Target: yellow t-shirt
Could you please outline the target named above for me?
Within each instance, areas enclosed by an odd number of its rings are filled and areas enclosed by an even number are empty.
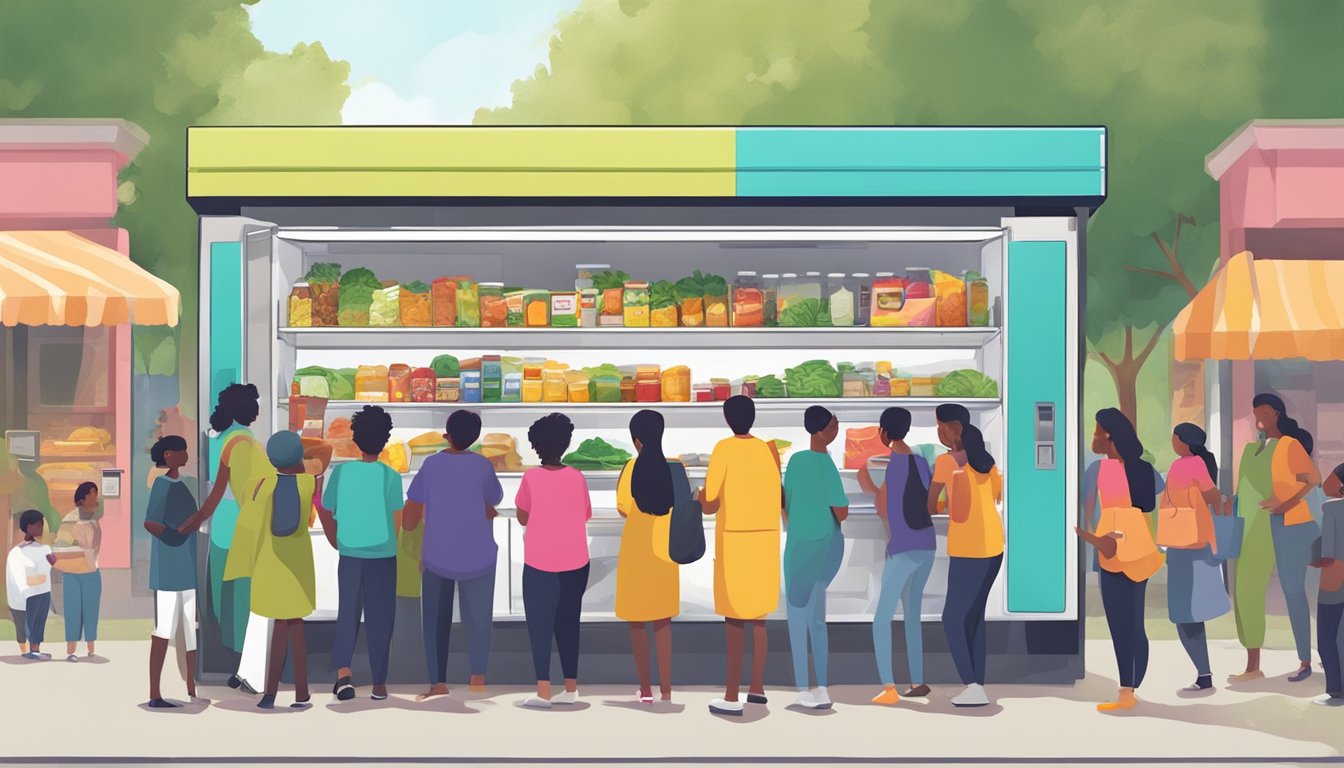
[[[957,460],[950,452],[937,457],[934,464],[932,482],[942,484],[946,489],[949,509],[967,509],[968,518],[962,522],[950,521],[948,537],[948,555],[952,557],[989,558],[1003,554],[1005,539],[997,505],[1002,496],[1002,479],[995,466],[983,475],[968,465],[960,467]]]
[[[781,474],[779,457],[772,445],[753,437],[732,437],[720,441],[714,448],[708,468],[705,486],[706,500],[710,502],[721,500],[721,506],[717,514],[719,527],[725,531],[779,531],[781,523]]]
[[[1287,499],[1297,494],[1301,488],[1301,482],[1297,479],[1299,475],[1312,473],[1314,469],[1312,459],[1300,442],[1293,438],[1285,436],[1278,440],[1272,460],[1272,483],[1274,496],[1278,499]],[[1290,526],[1311,522],[1313,518],[1309,505],[1303,500],[1284,514],[1284,524]]]

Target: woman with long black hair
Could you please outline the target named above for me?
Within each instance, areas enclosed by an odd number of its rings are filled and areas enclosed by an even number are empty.
[[[664,417],[654,410],[641,410],[631,418],[629,430],[638,455],[622,469],[618,486],[617,509],[625,520],[618,559],[615,612],[617,617],[629,623],[632,651],[640,684],[637,698],[640,703],[652,704],[648,626],[652,626],[656,646],[661,699],[666,702],[671,700],[671,619],[680,612],[679,565],[668,556],[671,514],[674,505],[690,498],[691,492],[685,468],[679,461],[666,459],[663,451]]]
[[[1005,540],[998,507],[1002,497],[1002,478],[978,428],[971,423],[969,411],[962,405],[944,404],[936,408],[938,438],[949,451],[935,460],[928,498],[929,514],[942,513],[940,498],[946,489],[946,512],[950,519],[948,538],[949,565],[947,594],[942,618],[950,650],[965,690],[951,701],[957,707],[987,706],[990,702],[985,691],[987,646],[985,619],[988,596],[1002,564]]]
[[[1147,672],[1149,645],[1144,622],[1145,597],[1148,580],[1162,567],[1163,557],[1152,537],[1148,515],[1157,506],[1153,466],[1143,458],[1144,449],[1131,422],[1120,410],[1109,408],[1097,412],[1092,451],[1105,457],[1099,466],[1098,491],[1102,508],[1096,531],[1090,532],[1080,527],[1076,529],[1080,537],[1098,548],[1100,569],[1099,582],[1103,606],[1111,634],[1119,672],[1119,693],[1116,700],[1097,705],[1102,712],[1130,709],[1137,705],[1135,693]]]
[[[1272,394],[1259,394],[1252,400],[1259,438],[1245,447],[1239,468],[1237,487],[1237,514],[1244,519],[1243,546],[1234,571],[1234,607],[1239,640],[1247,650],[1247,670],[1228,678],[1235,684],[1265,677],[1260,667],[1260,650],[1264,642],[1266,615],[1265,599],[1270,577],[1277,567],[1301,666],[1288,678],[1292,683],[1304,680],[1312,674],[1310,613],[1305,584],[1310,548],[1320,531],[1305,500],[1321,478],[1311,456],[1314,445],[1313,436],[1289,416],[1283,400]]]

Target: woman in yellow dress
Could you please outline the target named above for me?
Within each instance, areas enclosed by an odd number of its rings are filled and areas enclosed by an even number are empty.
[[[723,411],[734,436],[718,442],[713,452],[700,498],[706,515],[717,515],[715,533],[714,589],[715,611],[726,619],[728,672],[725,698],[710,702],[711,713],[741,717],[745,706],[738,699],[747,624],[753,629],[753,659],[747,703],[767,704],[763,686],[764,667],[768,648],[764,619],[779,606],[781,562],[780,535],[783,504],[780,458],[773,445],[750,435],[755,415],[754,403],[746,396],[735,396],[724,402]]]
[[[638,456],[623,468],[618,486],[617,509],[625,520],[618,560],[615,610],[617,617],[629,623],[633,653],[640,682],[638,700],[642,703],[653,703],[647,625],[652,624],[657,652],[661,700],[671,701],[671,619],[679,613],[679,566],[668,556],[671,511],[677,502],[690,498],[689,485],[684,466],[678,461],[666,459],[662,448],[664,417],[656,411],[642,409],[631,418],[630,431]]]

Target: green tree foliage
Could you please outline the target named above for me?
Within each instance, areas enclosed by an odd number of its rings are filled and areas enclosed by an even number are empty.
[[[820,0],[738,0],[731,5],[705,0],[587,0],[559,23],[548,67],[514,86],[512,106],[477,113],[479,124],[831,124],[1106,125],[1109,132],[1109,199],[1089,225],[1087,340],[1131,417],[1137,416],[1139,375],[1178,310],[1207,278],[1218,254],[1218,188],[1204,170],[1204,157],[1244,123],[1259,117],[1344,116],[1344,3],[1316,0],[1286,3],[1273,0],[1135,0],[1083,3],[1073,0]]]
[[[197,338],[197,229],[195,216],[184,199],[186,127],[199,124],[339,124],[341,107],[349,93],[347,63],[330,60],[320,44],[300,45],[288,53],[267,52],[252,33],[245,3],[234,0],[135,0],[127,3],[98,0],[0,0],[0,117],[61,118],[121,118],[136,123],[150,135],[150,142],[121,177],[119,225],[129,229],[132,259],[178,287],[183,298],[183,320],[178,333],[152,328],[136,329],[137,371],[159,373],[180,369],[187,402],[194,404]]]

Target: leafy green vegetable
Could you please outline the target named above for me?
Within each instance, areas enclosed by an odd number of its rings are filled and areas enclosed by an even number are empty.
[[[662,309],[677,305],[678,301],[675,285],[671,281],[661,280],[650,284],[650,309]]]
[[[790,398],[832,398],[841,396],[841,382],[840,375],[828,361],[820,360],[811,360],[793,368],[785,369],[785,380],[787,393]]]
[[[700,270],[696,270],[693,275],[683,278],[675,283],[675,291],[679,300],[695,298],[703,298],[705,291],[704,277]]]
[[[607,270],[593,277],[593,287],[598,290],[608,290],[622,288],[627,281],[631,278],[625,271],[615,271]]]
[[[728,284],[725,278],[721,276],[711,274],[703,276],[703,295],[707,297],[727,297],[729,292],[728,289]]]
[[[950,398],[998,398],[998,386],[995,380],[974,369],[962,369],[950,373],[934,388],[935,396]]]
[[[452,378],[459,377],[460,373],[459,359],[452,355],[443,354],[436,357],[432,360],[430,366],[435,372],[436,378]]]
[[[759,378],[756,382],[756,395],[760,398],[782,398],[786,396],[785,385],[777,376],[770,374]]]
[[[791,446],[793,442],[780,439],[775,439],[771,441],[774,445],[778,454],[782,456]]]
[[[614,376],[619,379],[623,376],[618,367],[613,364],[605,363],[598,366],[583,368],[583,372],[587,374],[590,379],[600,376]]]
[[[353,400],[355,395],[354,381],[355,375],[355,369],[330,369],[319,366],[309,366],[295,372],[295,380],[307,376],[320,376],[326,379],[329,388],[330,400]]]
[[[787,306],[780,315],[779,325],[786,327],[827,327],[831,325],[829,313],[823,303],[818,299],[808,298]]]
[[[402,284],[400,288],[404,291],[415,294],[422,294],[427,293],[430,289],[429,285],[426,284],[421,281],[417,280],[409,283]]]
[[[339,283],[341,280],[341,269],[339,265],[334,263],[314,263],[311,267],[305,279],[310,285]]]
[[[629,452],[615,447],[600,438],[592,438],[582,442],[577,450],[566,455],[562,460],[565,465],[583,470],[617,470],[622,468],[632,457]]]
[[[338,323],[342,326],[362,327],[369,325],[369,309],[373,299],[374,292],[382,289],[382,284],[371,270],[363,268],[358,268],[348,271],[341,277],[338,298]]]

